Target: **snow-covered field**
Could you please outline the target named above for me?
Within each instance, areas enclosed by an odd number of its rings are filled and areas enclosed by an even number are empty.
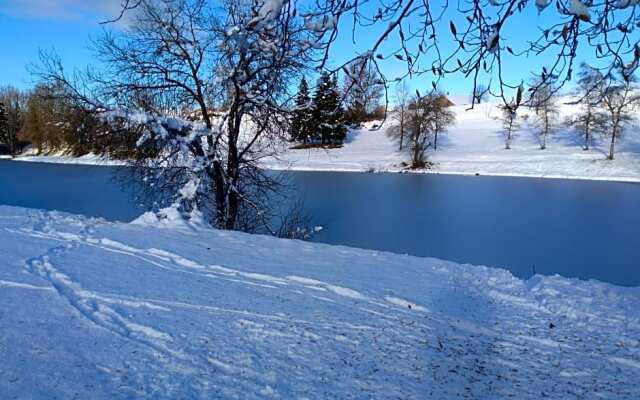
[[[506,150],[500,121],[496,119],[501,114],[495,106],[478,104],[474,110],[467,111],[468,105],[453,106],[457,116],[457,124],[450,128],[448,133],[439,137],[437,151],[428,150],[428,159],[436,164],[427,172],[449,174],[469,174],[593,179],[631,181],[640,181],[640,128],[636,125],[630,127],[616,145],[616,155],[613,161],[606,159],[609,143],[608,138],[596,136],[594,148],[588,151],[582,150],[582,142],[575,132],[565,128],[559,129],[549,140],[547,149],[540,151],[539,136],[534,129],[523,123],[523,128],[514,138],[511,150]],[[343,149],[288,150],[279,157],[265,162],[270,168],[302,170],[385,171],[402,171],[401,162],[410,160],[406,153],[398,151],[398,144],[386,134],[390,121],[380,129],[371,130],[371,123],[362,129],[350,131]],[[560,109],[561,119],[575,112],[575,106],[563,105]]]
[[[640,399],[640,288],[624,288],[602,283],[536,276],[524,282],[504,270],[455,264],[451,262],[220,231],[144,218],[137,223],[119,224],[58,213],[0,206],[0,399],[240,398],[322,399],[375,398],[426,399],[580,398]]]
[[[476,105],[475,109],[467,111],[468,104],[454,106],[458,121],[447,133],[439,138],[437,151],[428,151],[428,159],[435,164],[429,173],[496,175],[611,180],[640,182],[640,128],[637,124],[630,126],[616,145],[616,155],[613,161],[606,159],[609,147],[609,137],[595,136],[593,149],[587,151],[582,150],[582,139],[570,129],[558,128],[549,140],[547,149],[540,150],[539,137],[535,130],[522,120],[522,129],[514,138],[511,150],[504,150],[504,139],[499,119],[500,113],[494,104]],[[400,163],[409,159],[406,153],[398,151],[398,144],[386,134],[392,122],[390,118],[380,129],[369,129],[377,123],[370,123],[362,129],[350,130],[344,148],[325,150],[321,149],[303,150],[289,149],[290,143],[285,143],[278,157],[263,160],[263,166],[274,169],[347,171],[406,171]],[[82,157],[72,157],[58,153],[42,156],[32,154],[20,156],[16,160],[81,164],[122,165],[124,161],[112,160],[90,154]],[[577,106],[561,105],[559,123],[567,116],[576,112]],[[525,109],[520,115],[531,114]]]

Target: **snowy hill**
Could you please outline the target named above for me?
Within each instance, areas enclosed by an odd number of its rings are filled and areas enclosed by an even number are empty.
[[[0,399],[64,398],[99,399],[149,398],[330,399],[368,398],[391,399],[599,398],[640,399],[640,289],[623,288],[601,283],[537,276],[524,282],[503,270],[456,264],[444,261],[226,232],[164,222],[119,224],[58,213],[0,206]]]
[[[472,110],[467,110],[469,106],[463,104],[452,107],[457,117],[456,125],[452,126],[448,133],[439,137],[437,150],[429,150],[426,157],[436,165],[428,172],[451,174],[469,174],[596,179],[631,181],[640,181],[640,129],[636,126],[630,127],[616,145],[616,156],[613,161],[607,160],[609,138],[596,136],[592,150],[582,151],[582,142],[578,134],[567,128],[560,128],[550,137],[547,149],[540,151],[539,136],[530,125],[521,120],[523,129],[516,134],[511,150],[505,150],[504,139],[499,118],[500,113],[495,104],[479,104]],[[398,145],[387,134],[387,130],[393,122],[388,120],[380,129],[369,129],[377,123],[370,123],[361,129],[349,131],[345,146],[339,149],[286,150],[277,160],[273,159],[265,162],[269,168],[303,170],[384,171],[398,171],[403,169],[401,163],[408,160],[407,154],[398,151]],[[562,105],[560,109],[560,121],[576,111],[578,106]],[[529,115],[529,122],[534,119],[525,109],[521,116]]]

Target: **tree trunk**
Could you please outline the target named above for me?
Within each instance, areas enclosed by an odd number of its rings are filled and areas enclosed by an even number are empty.
[[[237,143],[239,136],[241,121],[242,119],[236,108],[230,114],[228,129],[228,142],[227,169],[227,175],[230,182],[227,183],[227,196],[228,202],[225,225],[225,229],[231,230],[235,230],[239,211],[240,201],[240,197],[236,190],[239,179],[239,165],[240,163]]]
[[[587,125],[585,133],[585,141],[584,150],[587,151],[589,150],[589,138],[590,134],[588,125]]]
[[[403,147],[404,131],[404,114],[405,113],[401,112],[400,123],[400,141],[399,150],[401,151]]]
[[[214,187],[216,212],[216,219],[218,228],[222,228],[225,226],[226,212],[225,187],[224,171],[219,161],[214,161],[213,164],[212,179]]]
[[[438,130],[435,131],[434,144],[434,150],[437,150],[437,146],[438,134]]]
[[[610,147],[608,159],[613,160],[614,158],[614,154],[615,140],[617,132],[617,126],[614,125],[612,133]]]

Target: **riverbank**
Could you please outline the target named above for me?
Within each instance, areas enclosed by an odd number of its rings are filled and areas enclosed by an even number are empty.
[[[640,289],[540,275],[527,280],[517,279],[504,270],[451,263],[446,261],[212,230],[169,220],[122,224],[58,213],[0,206],[0,252],[3,256],[0,280],[1,342],[0,392],[5,398],[72,397],[103,399],[140,397],[167,398],[348,398],[354,395],[375,398],[508,398],[574,398],[597,393],[606,398],[631,399],[640,396],[636,383],[640,377],[640,312]]]
[[[632,125],[617,142],[614,161],[607,159],[609,138],[600,136],[593,138],[589,151],[583,150],[581,138],[571,129],[561,126],[550,136],[546,150],[540,150],[540,138],[535,129],[526,122],[522,122],[522,129],[516,133],[510,150],[505,150],[498,110],[494,104],[476,105],[475,110],[467,110],[467,105],[453,106],[457,116],[456,125],[452,126],[447,133],[439,136],[437,150],[431,149],[427,152],[428,160],[433,163],[432,168],[425,170],[409,170],[404,164],[408,159],[407,153],[399,150],[398,143],[388,135],[389,121],[379,127],[380,121],[368,123],[362,128],[349,130],[343,147],[334,149],[293,149],[288,141],[281,144],[278,158],[264,158],[261,163],[265,168],[277,170],[312,171],[429,173],[438,174],[502,176],[640,182],[640,128]],[[90,155],[77,158],[58,153],[44,156],[29,155],[17,157],[16,161],[27,161],[100,165],[122,165],[126,162]],[[575,112],[576,106],[559,106],[561,120]],[[522,120],[532,121],[534,117],[523,111]]]

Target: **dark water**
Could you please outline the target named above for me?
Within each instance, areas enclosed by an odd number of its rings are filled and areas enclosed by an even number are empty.
[[[299,184],[309,211],[325,229],[315,240],[322,242],[441,258],[458,262],[504,267],[521,277],[529,277],[534,272],[600,280],[627,286],[640,286],[640,185],[627,183],[494,177],[313,172],[293,172],[293,180]],[[43,164],[0,161],[0,204],[59,210],[116,220],[129,221],[145,210],[132,202],[132,188],[124,188],[112,180],[114,167]]]

